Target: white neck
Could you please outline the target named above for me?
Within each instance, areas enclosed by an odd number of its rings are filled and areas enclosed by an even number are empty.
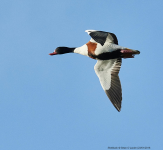
[[[83,55],[88,56],[88,49],[86,44],[80,47],[76,48],[75,47],[74,53],[77,53]]]

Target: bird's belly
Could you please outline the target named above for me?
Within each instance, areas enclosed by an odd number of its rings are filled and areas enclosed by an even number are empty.
[[[121,54],[120,50],[115,50],[117,51],[109,52],[105,52],[98,55],[96,55],[96,59],[103,60],[107,60],[112,59],[121,58],[122,57]]]

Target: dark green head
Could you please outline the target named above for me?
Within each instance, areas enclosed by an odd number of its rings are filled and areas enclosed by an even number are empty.
[[[54,52],[49,54],[49,55],[53,55],[62,54],[75,52],[74,51],[75,48],[63,47],[57,47]]]

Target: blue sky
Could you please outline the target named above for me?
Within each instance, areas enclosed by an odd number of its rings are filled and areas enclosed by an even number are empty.
[[[87,1],[63,0],[42,0],[38,1],[32,0],[1,0],[0,5],[0,48],[1,52],[0,59],[0,122],[0,150],[63,150],[106,150],[110,147],[151,147],[151,149],[162,150],[163,124],[162,116],[163,94],[162,68],[163,60],[162,58],[163,22],[162,18],[163,10],[163,1],[159,0],[152,1],[132,0],[125,0],[121,1],[115,0],[100,1],[92,0]],[[121,69],[119,74],[121,80],[123,96],[122,109],[120,113],[115,109],[105,94],[93,69],[96,61],[87,57],[76,54],[69,54],[57,56],[48,56],[56,47],[61,46],[76,47],[81,46],[91,39],[84,31],[88,29],[92,29],[112,32],[116,34],[120,45],[126,47],[139,50],[141,54],[133,59],[127,59],[123,60]]]

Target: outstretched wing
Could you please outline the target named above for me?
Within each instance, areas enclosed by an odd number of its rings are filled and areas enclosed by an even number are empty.
[[[94,68],[96,73],[99,78],[101,85],[108,97],[116,109],[119,111],[121,110],[122,94],[122,92],[120,80],[118,75],[121,65],[121,58],[117,59],[105,60],[98,60]]]
[[[96,42],[101,44],[103,46],[105,42],[108,42],[113,43],[118,45],[118,41],[116,35],[112,33],[108,32],[101,31],[91,30],[86,30],[86,31]]]

